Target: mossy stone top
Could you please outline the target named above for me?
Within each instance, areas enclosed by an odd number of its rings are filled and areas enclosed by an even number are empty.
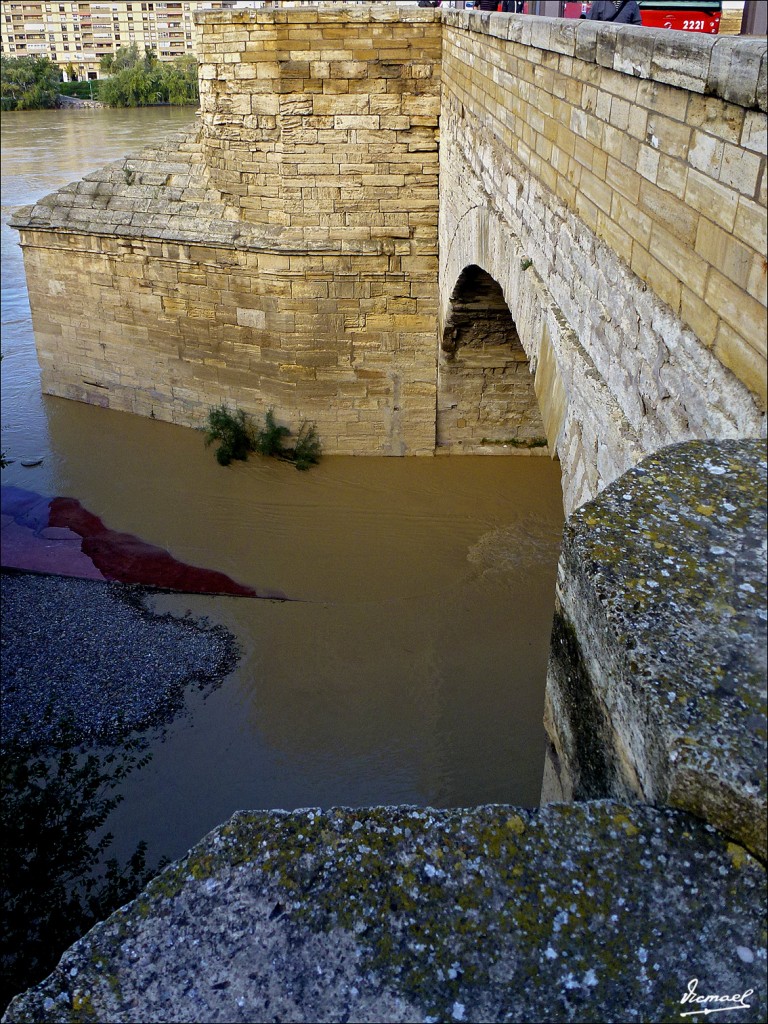
[[[603,648],[593,659],[610,665],[611,679],[593,680],[608,711],[613,729],[621,733],[628,748],[640,734],[647,750],[654,749],[654,767],[638,768],[643,800],[684,808],[704,818],[766,859],[766,451],[762,440],[691,441],[668,447],[647,458],[574,514],[566,525],[559,587],[563,593],[571,586],[568,616],[587,615],[602,622],[593,631]]]
[[[239,813],[151,883],[142,895],[72,946],[48,981],[13,1001],[4,1021],[411,1021],[663,1021],[697,1005],[682,1001],[694,980],[698,995],[744,996],[745,1009],[731,1006],[730,1022],[761,1020],[765,1012],[765,871],[743,848],[725,842],[714,830],[683,812],[609,802],[550,806],[535,811],[499,806],[449,811],[409,808]]]

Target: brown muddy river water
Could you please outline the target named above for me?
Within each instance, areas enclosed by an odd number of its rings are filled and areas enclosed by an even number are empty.
[[[191,111],[157,110],[13,113],[2,116],[3,231],[2,242],[2,446],[17,462],[3,471],[2,482],[46,494],[73,496],[110,526],[166,548],[178,559],[225,572],[244,584],[281,590],[300,601],[281,603],[226,597],[159,595],[152,599],[157,610],[207,617],[235,633],[243,654],[235,671],[208,697],[190,694],[187,711],[154,746],[152,763],[129,778],[125,801],[111,819],[117,857],[131,852],[138,837],[149,839],[151,854],[175,857],[237,809],[399,803],[459,806],[488,802],[537,804],[543,766],[543,697],[562,511],[558,464],[545,457],[496,456],[405,459],[326,457],[308,473],[258,458],[223,470],[196,431],[41,395],[20,248],[6,221],[10,211],[191,121]],[[24,469],[19,459],[44,455],[42,465]]]

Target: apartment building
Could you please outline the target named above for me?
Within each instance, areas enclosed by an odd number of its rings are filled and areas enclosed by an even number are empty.
[[[160,2],[153,0],[125,2],[15,2],[3,0],[0,6],[0,52],[5,56],[47,56],[65,71],[70,65],[75,68],[78,80],[101,78],[100,61],[105,54],[112,54],[120,47],[135,43],[141,52],[150,47],[161,60],[170,60],[195,50],[193,12],[202,9],[229,9],[242,5],[235,0],[180,0],[176,2]]]

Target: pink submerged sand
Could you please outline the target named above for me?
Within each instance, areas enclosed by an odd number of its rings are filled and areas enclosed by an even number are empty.
[[[257,591],[253,588],[236,582],[224,573],[187,564],[176,559],[166,550],[148,543],[133,535],[112,530],[97,516],[85,509],[77,499],[64,497],[48,498],[14,487],[2,487],[2,526],[0,550],[3,567],[91,579],[111,580],[182,592],[286,600],[286,596],[278,591]]]

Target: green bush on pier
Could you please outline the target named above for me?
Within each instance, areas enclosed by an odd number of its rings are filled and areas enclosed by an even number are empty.
[[[291,435],[288,427],[276,425],[271,408],[265,415],[265,427],[256,434],[255,441],[255,450],[261,455],[281,458],[285,456],[284,439]]]
[[[234,460],[246,461],[249,453],[256,450],[256,440],[252,429],[243,410],[239,409],[232,413],[223,405],[209,411],[205,442],[206,446],[219,441],[219,446],[215,454],[218,462],[224,466],[228,465]]]
[[[232,412],[223,405],[209,410],[205,439],[206,446],[217,442],[216,459],[223,466],[229,465],[233,460],[245,461],[252,452],[294,463],[298,470],[306,470],[319,462],[322,449],[315,425],[306,421],[302,422],[294,446],[286,444],[291,432],[287,426],[277,424],[271,409],[266,412],[264,428],[256,430],[252,424],[249,416],[240,408]]]

